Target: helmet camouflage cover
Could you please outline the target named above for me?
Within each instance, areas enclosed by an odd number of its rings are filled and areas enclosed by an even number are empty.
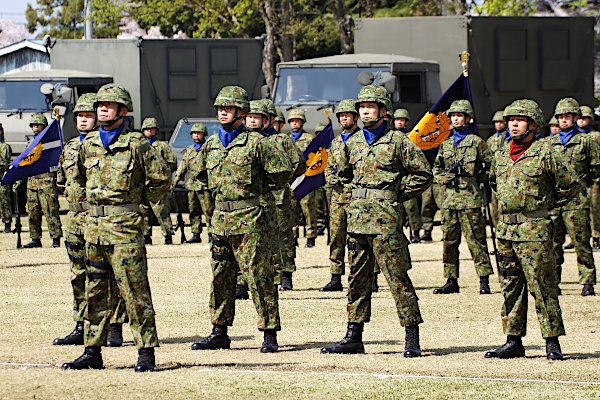
[[[267,110],[270,115],[275,116],[277,115],[277,111],[274,104],[272,100],[268,99],[263,99],[261,100],[260,100],[265,106]]]
[[[132,101],[131,96],[127,89],[123,86],[115,84],[107,84],[102,86],[96,94],[96,98],[94,103],[94,107],[97,108],[99,102],[111,102],[120,104],[124,106],[129,112],[133,112],[133,105]]]
[[[238,86],[226,86],[221,89],[216,98],[214,104],[215,108],[220,107],[233,106],[241,109],[247,113],[249,109],[249,105],[248,96],[246,90]]]
[[[391,108],[391,102],[388,96],[388,94],[385,88],[381,86],[373,85],[368,85],[361,88],[355,103],[355,109],[358,111],[361,102],[375,102],[382,106],[386,107],[386,109]]]
[[[555,109],[554,116],[565,114],[569,113],[575,115],[580,115],[581,112],[579,104],[577,100],[573,98],[564,98],[559,100],[557,104]]]
[[[37,113],[33,115],[30,121],[30,126],[37,124],[43,125],[44,127],[48,126],[48,122],[45,116],[41,113]]]
[[[141,129],[143,130],[145,129],[156,128],[158,129],[159,127],[157,119],[153,117],[149,117],[144,119]]]
[[[500,110],[495,112],[493,118],[492,117],[492,122],[497,122],[504,121],[504,111],[502,110]]]
[[[288,116],[288,120],[286,121],[290,122],[291,119],[296,118],[303,120],[303,122],[306,122],[306,118],[305,115],[304,110],[297,108],[291,110]]]
[[[286,123],[285,118],[281,110],[277,109],[276,112],[277,113],[276,116],[275,121],[277,122]]]
[[[338,118],[341,113],[349,112],[352,113],[357,114],[356,108],[355,105],[355,100],[353,99],[347,99],[340,101],[335,114]]]
[[[556,117],[552,116],[552,117],[548,123],[548,125],[559,125],[558,121],[557,121]]]
[[[265,103],[261,100],[254,100],[249,102],[249,109],[248,114],[259,114],[264,117],[266,118],[270,118],[270,113],[269,115],[268,109]]]
[[[96,112],[94,105],[95,99],[95,93],[83,93],[79,98],[74,108],[73,112],[76,116],[80,112]]]
[[[315,129],[315,133],[320,132],[326,127],[326,124],[322,123],[321,123],[317,124],[317,125]]]
[[[401,118],[403,118],[407,120],[408,121],[410,120],[410,116],[408,110],[403,108],[398,108],[400,109],[395,110],[393,116],[394,119]]]
[[[588,106],[583,105],[581,106],[580,107],[580,115],[583,117],[588,117],[592,119],[594,119],[594,116],[592,108]]]
[[[448,116],[452,113],[463,113],[467,115],[472,118],[474,117],[473,109],[471,103],[467,100],[456,100],[454,101],[453,101],[450,107],[447,112]]]
[[[515,101],[505,108],[504,117],[506,121],[512,116],[522,116],[526,117],[530,119],[537,124],[538,128],[539,129],[545,125],[545,119],[543,113],[539,106],[535,101],[528,99],[521,99]]]
[[[190,131],[190,135],[191,134],[194,132],[202,132],[206,134],[208,133],[208,131],[206,125],[202,123],[194,123]]]

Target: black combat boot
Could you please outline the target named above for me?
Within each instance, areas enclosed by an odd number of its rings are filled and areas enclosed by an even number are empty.
[[[5,222],[4,233],[11,233],[11,224],[12,223],[8,222],[6,224]]]
[[[108,337],[107,342],[107,346],[110,347],[121,347],[123,343],[122,328],[122,324],[118,323],[119,324],[115,323],[116,324],[110,324]]]
[[[491,294],[491,290],[489,286],[489,276],[483,276],[485,277],[480,277],[480,294]]]
[[[134,370],[136,372],[149,372],[154,371],[155,365],[155,357],[154,348],[142,348],[138,350],[138,358],[137,363]]]
[[[310,248],[315,247],[315,238],[307,238],[307,242],[305,246],[306,248]]]
[[[600,238],[595,238],[597,237],[593,238],[593,250],[600,250]],[[10,224],[9,225],[10,227]],[[6,233],[6,230],[5,231]]]
[[[325,232],[326,226],[319,226],[317,229],[317,236],[323,236]]]
[[[83,322],[77,322],[74,330],[63,338],[55,338],[53,341],[53,345],[84,345],[84,326]]]
[[[101,352],[101,347],[94,346],[92,347],[85,347],[83,355],[76,359],[72,362],[68,363],[64,363],[61,368],[64,370],[71,369],[79,370],[84,369],[104,369],[102,357]]]
[[[567,250],[574,249],[574,244],[572,240],[571,242],[563,247],[563,249]]]
[[[341,274],[332,274],[331,281],[327,284],[319,289],[319,291],[326,292],[338,291],[342,291],[343,289],[342,283],[341,280]]]
[[[201,243],[202,241],[199,233],[194,233],[191,238],[184,242],[187,243],[191,244],[194,243]]]
[[[278,351],[277,335],[276,330],[272,329],[264,330],[264,339],[260,351],[263,353],[273,353]]]
[[[284,291],[293,290],[292,273],[293,272],[282,272],[282,277],[280,291]]]
[[[171,245],[173,244],[173,240],[172,235],[168,235],[164,237],[166,238],[165,239],[164,244],[167,245]]]
[[[229,349],[231,341],[227,334],[227,326],[221,325],[213,325],[213,329],[211,334],[207,338],[200,342],[193,343],[191,347],[192,350],[208,350],[225,349]]]
[[[322,354],[364,354],[364,346],[362,340],[362,334],[364,326],[364,323],[355,323],[349,322],[346,336],[339,342],[330,347],[324,347],[320,350]]]
[[[152,239],[150,235],[145,235],[144,238],[144,243],[147,245],[152,245]]]
[[[57,237],[52,239],[52,243],[51,247],[54,248],[59,248],[60,246],[60,237]]]
[[[584,296],[595,296],[595,294],[594,285],[590,284],[584,284],[582,290],[581,295]]]
[[[485,353],[485,358],[498,358],[505,359],[514,358],[525,357],[525,350],[522,344],[522,340],[520,336],[508,335],[507,338],[507,342],[499,348],[493,351],[489,351]]]
[[[378,278],[378,274],[374,274],[373,277],[372,292],[377,292],[379,291]]]
[[[546,339],[546,344],[547,360],[563,360],[563,356],[560,345],[558,337],[551,337]]]
[[[411,238],[411,242],[414,243],[420,243],[422,239],[421,240],[420,234],[420,230],[416,230],[413,234]]]
[[[431,231],[429,230],[425,230],[423,235],[420,237],[421,241],[430,242],[432,241]]]
[[[31,239],[33,240],[29,243],[23,246],[23,248],[41,248],[42,246],[41,240],[39,239]]]
[[[419,335],[419,325],[415,325],[411,326],[405,326],[405,345],[404,358],[411,358],[420,357],[421,353]]]
[[[434,289],[433,292],[435,294],[444,294],[459,293],[459,287],[457,278],[449,278],[444,286]]]
[[[235,298],[239,300],[248,300],[249,298],[248,287],[247,285],[243,285],[237,284],[236,287],[236,296]]]

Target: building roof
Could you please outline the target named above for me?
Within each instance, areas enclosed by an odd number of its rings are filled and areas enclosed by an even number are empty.
[[[0,57],[25,48],[30,48],[30,49],[42,52],[46,52],[45,47],[41,44],[41,40],[22,39],[24,40],[10,44],[4,47],[0,48]]]

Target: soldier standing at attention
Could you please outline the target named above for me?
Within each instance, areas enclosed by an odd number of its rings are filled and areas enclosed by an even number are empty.
[[[559,123],[558,122],[555,116],[554,117],[553,115],[548,124],[550,132],[550,136],[558,135],[560,131]]]
[[[600,184],[599,180],[595,180],[590,189],[588,189],[590,202],[591,214],[591,223],[593,246],[593,250],[600,250]],[[592,108],[584,105],[580,107],[581,114],[577,122],[579,132],[590,135],[596,143],[600,143],[600,132],[592,130],[591,124],[592,124],[594,116]]]
[[[192,235],[193,236],[184,243],[201,243],[202,223],[202,214],[205,214],[206,225],[210,227],[210,221],[212,217],[214,209],[213,201],[205,181],[201,179],[199,166],[198,165],[200,158],[200,150],[206,141],[208,134],[207,127],[202,123],[195,123],[192,127],[190,133],[194,143],[185,150],[184,157],[178,168],[172,183],[171,188],[174,190],[178,182],[188,174],[188,178],[186,182],[186,187],[188,190],[188,200]]]
[[[556,261],[557,273],[557,284],[561,283],[561,273],[564,256],[563,246],[567,232],[570,237],[576,251],[580,285],[583,285],[581,296],[595,296],[594,286],[596,282],[596,271],[592,249],[590,241],[591,235],[590,205],[586,188],[582,189],[580,193],[568,203],[551,211],[551,215],[555,230],[554,241],[554,250],[558,257]],[[562,163],[569,165],[576,174],[579,182],[585,187],[591,187],[594,181],[600,178],[600,147],[592,136],[579,132],[577,126],[580,110],[579,104],[574,98],[563,98],[557,103],[554,115],[559,124],[560,130],[559,134],[546,139],[546,143],[556,156],[562,158]]]
[[[81,144],[77,164],[77,171],[73,181],[84,190],[90,206],[86,219],[85,239],[86,243],[86,291],[87,311],[84,317],[84,354],[72,362],[63,364],[62,369],[103,369],[101,346],[106,344],[109,322],[112,315],[111,305],[114,294],[111,289],[111,278],[115,279],[125,303],[135,344],[138,349],[138,357],[135,372],[153,371],[155,367],[154,348],[159,345],[155,322],[155,317],[147,271],[147,259],[143,236],[143,219],[138,206],[143,202],[158,202],[168,189],[170,180],[166,165],[141,133],[129,131],[125,126],[123,118],[134,109],[130,94],[122,85],[110,84],[100,87],[94,104],[100,129],[90,134]]]
[[[236,271],[240,269],[249,287],[259,317],[258,329],[264,332],[264,340],[260,351],[264,353],[278,351],[277,332],[280,328],[278,298],[274,282],[274,272],[269,266],[267,243],[265,231],[267,222],[260,198],[271,191],[281,189],[288,183],[292,172],[288,158],[277,152],[261,134],[251,131],[242,124],[249,109],[248,95],[242,87],[228,86],[221,89],[214,103],[221,126],[219,134],[209,137],[201,150],[199,165],[201,173],[207,175],[209,189],[215,200],[215,210],[211,221],[212,243],[212,255],[211,264],[213,273],[212,290],[209,305],[213,331],[207,338],[192,345],[192,350],[223,349],[230,348],[230,339],[227,334],[227,328],[233,324],[235,313]]]
[[[499,220],[497,232],[499,257],[502,265],[499,269],[500,281],[504,302],[501,313],[504,333],[508,336],[506,343],[498,349],[486,353],[485,358],[513,358],[526,356],[521,337],[526,335],[527,319],[527,289],[533,297],[542,335],[546,342],[547,359],[558,360],[563,358],[558,337],[565,334],[559,301],[553,252],[553,226],[548,210],[565,205],[576,195],[580,187],[573,172],[549,146],[535,136],[544,124],[544,117],[536,102],[527,99],[517,100],[505,109],[504,116],[513,140],[509,147],[503,147],[495,154],[490,173],[490,184],[497,189]]]
[[[433,178],[430,165],[419,148],[399,131],[390,130],[382,118],[386,114],[387,92],[382,86],[365,86],[361,90],[356,101],[356,108],[364,125],[362,130],[352,135],[346,142],[346,156],[337,172],[351,182],[352,198],[347,208],[349,261],[350,265],[348,300],[348,329],[345,337],[333,346],[321,348],[321,353],[341,353],[348,354],[365,353],[362,338],[364,323],[370,321],[373,274],[373,264],[375,260],[384,273],[395,301],[401,325],[406,329],[404,357],[419,357],[421,353],[419,342],[419,324],[423,322],[418,305],[418,299],[408,273],[411,263],[408,247],[409,242],[404,234],[400,216],[400,208],[403,202],[420,194],[431,184]]]
[[[506,122],[504,120],[504,110],[500,110],[495,112],[492,120],[496,131],[487,139],[488,148],[493,156],[505,143],[508,144],[510,139],[510,134],[507,128]],[[498,221],[497,200],[496,194],[493,190],[491,191],[490,208],[494,226],[496,226]]]
[[[317,230],[317,198],[315,192],[310,192],[299,201],[299,205],[304,215],[307,234],[307,242],[305,247],[310,248],[315,246],[315,241]],[[315,135],[304,131],[303,127],[306,121],[305,112],[301,109],[292,109],[288,116],[288,122],[292,130],[291,135],[292,139],[302,155],[306,149],[315,137]],[[293,204],[298,208],[298,201],[295,195],[292,199]],[[296,227],[295,233],[296,239],[299,235]]]
[[[62,229],[59,212],[58,191],[56,177],[57,179],[57,172],[49,172],[27,178],[27,208],[29,219],[29,226],[31,242],[23,246],[23,248],[37,248],[42,247],[41,239],[42,233],[42,214],[45,216],[52,242],[52,248],[60,247],[60,239],[62,236]],[[39,113],[33,115],[30,122],[30,126],[35,136],[43,131],[49,125],[46,118],[43,114]],[[19,187],[23,180],[16,183],[13,187],[14,192]]]
[[[156,216],[161,227],[165,245],[171,245],[174,232],[170,212],[170,201],[166,193],[157,203],[141,204],[140,207],[144,220],[144,236],[145,244],[152,244],[152,212]],[[156,139],[156,135],[159,129],[158,122],[155,118],[145,118],[142,124],[142,132],[146,138],[167,166],[168,175],[170,178],[177,168],[177,159],[169,145],[165,142]]]
[[[452,134],[440,146],[433,168],[436,182],[440,183],[444,189],[444,199],[442,211],[443,251],[444,277],[448,279],[444,286],[434,289],[433,294],[459,293],[459,248],[462,231],[474,261],[476,272],[480,279],[480,294],[490,294],[489,277],[493,272],[489,257],[486,238],[485,221],[482,211],[483,201],[480,184],[488,179],[486,175],[492,160],[491,154],[486,143],[478,136],[472,133],[468,125],[473,115],[472,106],[468,100],[456,100],[451,105],[447,113],[451,120]]]
[[[11,194],[10,185],[0,186],[0,215],[4,224],[4,233],[11,233],[11,225],[12,215],[10,198]],[[4,140],[4,131],[1,123],[0,126],[0,176],[3,176],[9,166],[12,153],[12,149]]]

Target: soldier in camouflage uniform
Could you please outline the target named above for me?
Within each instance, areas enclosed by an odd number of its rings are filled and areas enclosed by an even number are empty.
[[[140,210],[144,219],[144,239],[146,244],[152,244],[152,212],[156,216],[162,231],[165,245],[171,245],[173,239],[174,231],[170,213],[170,200],[167,193],[157,203],[144,204],[140,204]],[[158,121],[154,118],[145,118],[142,124],[142,132],[147,139],[166,164],[169,177],[177,170],[177,159],[169,145],[166,142],[155,139],[159,128]]]
[[[487,172],[492,161],[492,157],[487,145],[480,137],[472,133],[468,125],[473,115],[472,106],[468,100],[456,100],[451,105],[447,113],[451,120],[452,135],[441,144],[433,168],[436,182],[440,183],[444,189],[444,199],[442,213],[442,227],[444,244],[443,251],[444,277],[448,279],[444,286],[434,289],[434,294],[459,293],[459,248],[462,231],[474,261],[476,272],[480,279],[480,294],[490,294],[489,277],[493,272],[488,252],[484,216],[482,212],[483,200],[480,184],[487,181]]]
[[[10,198],[11,194],[10,185],[2,185],[0,188],[0,215],[4,224],[4,233],[11,233],[11,225],[12,215]],[[0,176],[3,176],[9,166],[12,153],[12,149],[4,140],[4,131],[2,126],[0,123]]]
[[[547,210],[566,205],[576,194],[580,187],[573,172],[549,146],[535,136],[544,123],[544,117],[537,104],[531,100],[524,99],[513,102],[505,111],[505,118],[513,140],[509,147],[505,147],[496,153],[490,172],[490,184],[497,190],[499,218],[497,233],[499,256],[502,262],[499,268],[500,281],[504,302],[501,313],[504,332],[507,336],[507,342],[499,348],[485,354],[485,358],[506,358],[525,357],[525,352],[521,338],[526,335],[527,319],[527,289],[533,297],[542,335],[546,342],[547,359],[563,359],[558,337],[565,334],[559,302],[553,253],[553,225]]]
[[[96,130],[96,114],[94,106],[95,93],[87,93],[80,96],[73,111],[79,135],[68,142],[63,149],[60,160],[60,167],[57,183],[65,188],[65,196],[69,204],[69,208],[64,229],[65,233],[65,245],[71,264],[71,284],[73,292],[73,316],[76,326],[74,330],[63,338],[55,338],[52,345],[84,345],[84,316],[87,306],[85,295],[86,276],[85,253],[85,240],[84,236],[86,211],[88,207],[83,189],[72,182],[77,170],[78,153],[81,143],[90,131]],[[122,329],[122,324],[128,321],[124,301],[118,291],[118,287],[114,277],[111,277],[111,290],[118,294],[112,298],[113,302],[113,310],[107,343],[108,347],[119,347],[123,344]]]
[[[293,197],[292,202],[296,208],[298,204],[304,216],[306,229],[307,242],[305,247],[310,248],[315,246],[315,241],[317,230],[317,209],[318,207],[316,193],[312,192],[305,196],[298,202],[297,198]],[[315,137],[315,135],[303,130],[303,126],[306,121],[305,115],[303,109],[292,109],[288,115],[288,122],[292,129],[291,135],[292,139],[299,150],[303,154],[306,149]],[[295,237],[299,237],[297,227],[295,229]]]
[[[560,131],[559,123],[558,122],[555,116],[552,116],[552,117],[548,123],[550,132],[550,136],[558,135]]]
[[[130,93],[123,87],[114,83],[102,86],[96,95],[95,105],[100,130],[89,134],[81,144],[77,161],[77,170],[72,180],[84,191],[90,207],[86,216],[86,292],[87,310],[84,316],[85,346],[84,354],[72,362],[63,364],[62,369],[103,369],[101,346],[106,344],[109,322],[112,316],[111,304],[114,294],[111,288],[111,275],[115,279],[125,303],[135,344],[138,349],[138,359],[135,368],[136,372],[152,371],[155,367],[154,348],[159,345],[155,322],[155,315],[148,278],[146,249],[143,240],[143,220],[138,206],[144,202],[158,202],[168,190],[170,179],[165,163],[141,133],[129,131],[125,126],[123,118],[133,109]]]
[[[495,131],[487,140],[487,144],[490,151],[493,155],[502,147],[506,144],[509,145],[510,139],[510,134],[507,128],[506,122],[504,120],[504,110],[495,111],[492,121],[495,127]],[[494,226],[496,226],[498,221],[497,200],[495,191],[491,191],[491,196],[490,207]]]
[[[29,220],[29,227],[31,242],[23,246],[23,248],[35,248],[42,247],[41,239],[42,233],[42,214],[46,219],[49,232],[52,239],[52,248],[60,247],[60,239],[62,236],[62,229],[59,212],[57,177],[57,172],[48,172],[27,178],[27,208]],[[44,115],[39,113],[33,115],[30,122],[30,126],[35,136],[43,131],[48,125],[48,121]],[[17,189],[23,181],[18,181],[13,187],[13,191]]]
[[[591,187],[588,190],[591,213],[591,222],[593,245],[593,250],[600,250],[600,180],[595,180]],[[579,132],[590,135],[596,143],[600,143],[600,132],[592,130],[591,124],[592,124],[594,117],[593,111],[591,107],[583,105],[580,108],[581,115],[577,122]]]
[[[179,165],[171,187],[174,191],[176,184],[183,179],[187,173],[188,177],[186,184],[188,191],[188,200],[192,235],[193,236],[184,243],[201,243],[202,223],[202,214],[204,214],[207,226],[210,226],[210,221],[212,217],[214,209],[214,204],[211,196],[205,181],[201,179],[198,163],[200,158],[200,150],[205,143],[208,135],[207,127],[202,123],[196,123],[192,126],[190,134],[195,144],[188,147],[185,151],[182,161]]]
[[[563,248],[566,232],[570,236],[576,252],[580,283],[583,287],[581,292],[582,296],[595,296],[594,286],[596,282],[596,272],[592,248],[590,243],[591,235],[590,207],[587,190],[583,189],[577,196],[568,203],[559,208],[552,210],[551,215],[555,230],[554,241],[554,249],[558,257],[556,262],[557,270],[557,282],[560,283],[562,266],[564,262],[564,253]],[[577,175],[579,182],[586,187],[591,187],[594,181],[600,178],[600,148],[594,137],[578,131],[577,126],[580,110],[579,104],[574,98],[563,98],[557,103],[554,115],[559,123],[560,133],[546,139],[547,144],[557,157],[562,157],[562,162],[569,165]]]
[[[269,140],[247,128],[243,124],[244,116],[250,110],[246,91],[242,87],[228,86],[221,89],[214,102],[221,125],[218,135],[210,136],[200,151],[199,169],[208,181],[208,186],[215,200],[215,210],[211,222],[212,244],[212,257],[211,264],[213,273],[212,290],[209,305],[213,330],[207,338],[192,345],[192,350],[219,349],[230,348],[230,341],[226,329],[233,324],[235,314],[236,270],[241,270],[250,289],[259,318],[258,329],[265,332],[261,352],[275,352],[278,348],[276,333],[280,328],[278,297],[274,281],[274,274],[268,259],[270,254],[267,248],[265,211],[261,205],[261,195],[284,188],[292,174],[291,166],[287,157],[278,153]]]
[[[423,322],[418,305],[418,299],[408,273],[411,263],[408,247],[409,242],[403,232],[400,216],[400,209],[403,202],[420,194],[431,184],[433,178],[430,165],[419,148],[401,132],[389,129],[383,118],[386,112],[387,93],[382,86],[365,86],[360,90],[356,103],[356,108],[364,125],[363,129],[350,137],[346,143],[346,157],[338,167],[338,173],[342,178],[351,182],[351,200],[347,208],[348,240],[350,267],[348,298],[348,329],[345,337],[333,346],[321,348],[321,353],[365,353],[362,338],[364,323],[370,321],[373,272],[373,264],[376,260],[387,280],[397,308],[401,326],[405,327],[406,332],[404,357],[419,357],[421,353],[419,341],[419,324]]]

